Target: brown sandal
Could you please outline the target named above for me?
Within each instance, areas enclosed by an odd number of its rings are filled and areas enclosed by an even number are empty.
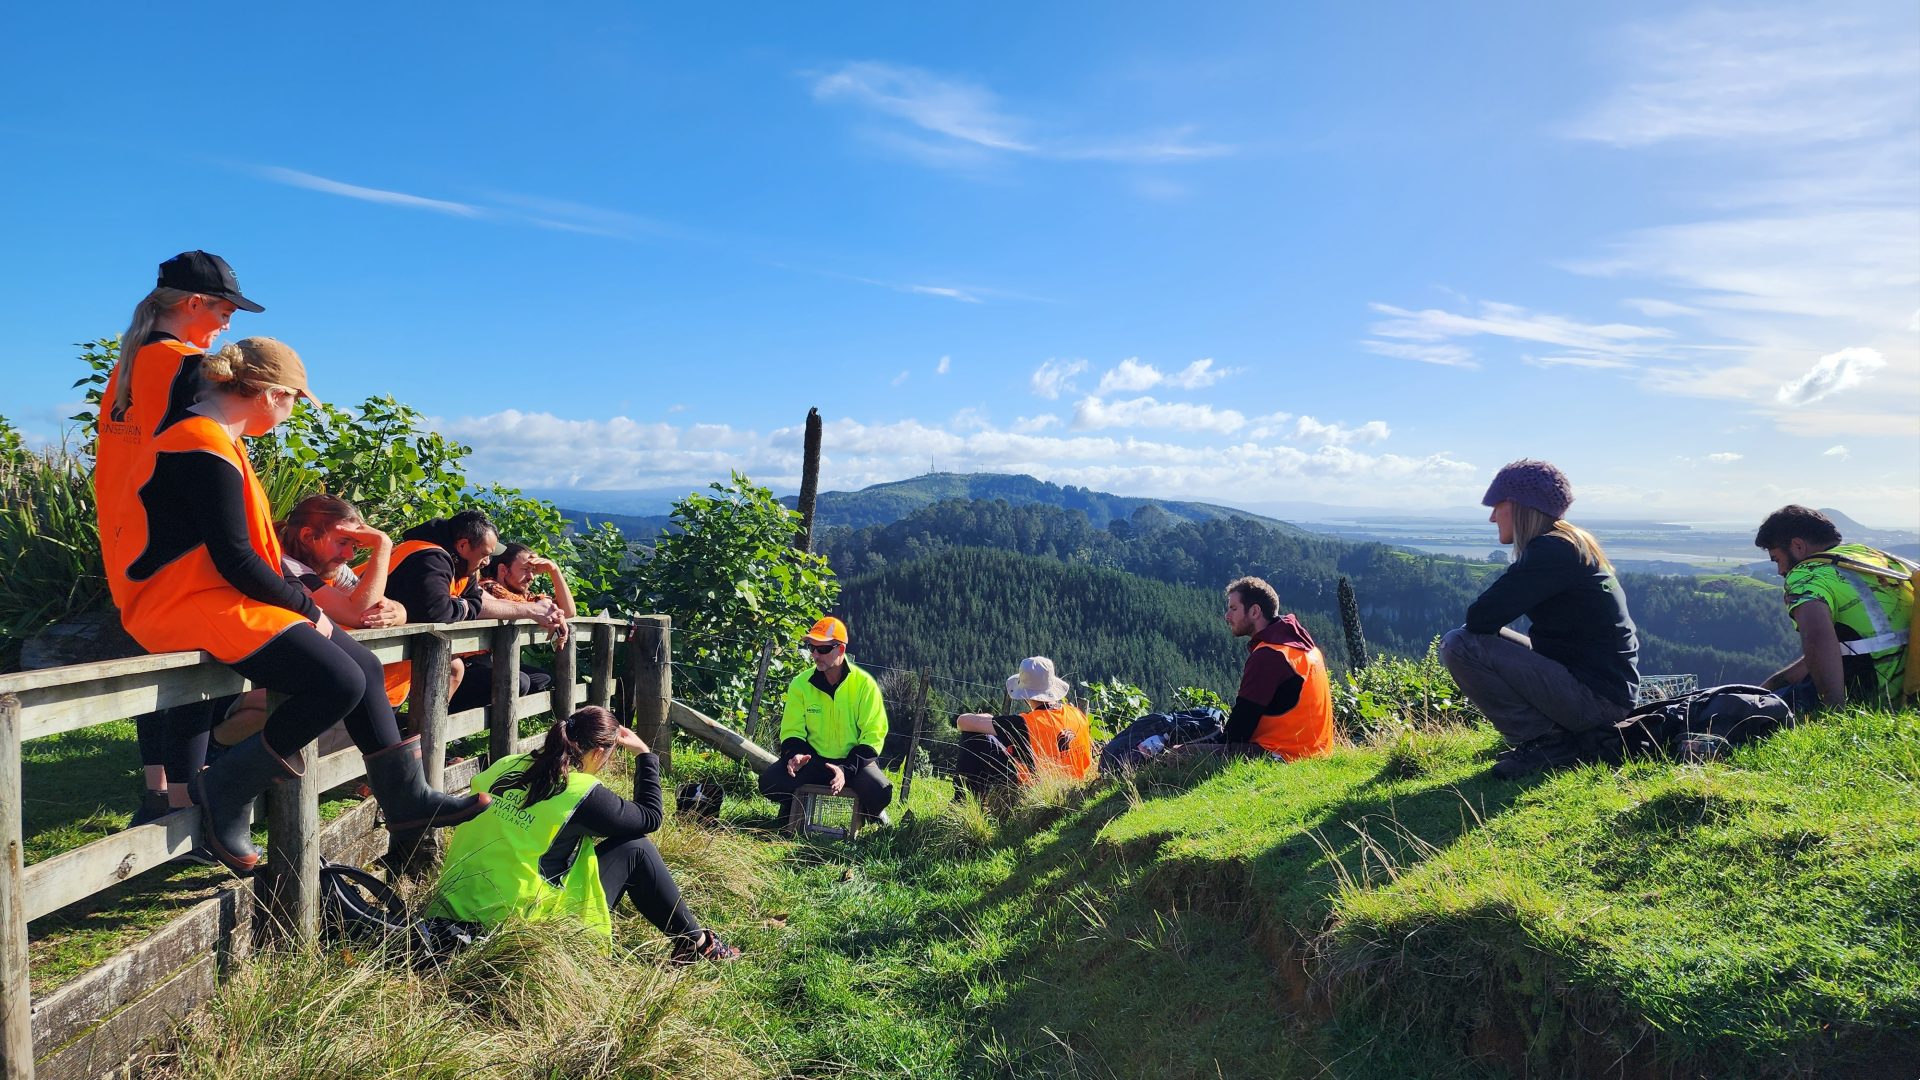
[[[678,967],[688,967],[703,959],[718,963],[728,963],[741,957],[740,949],[727,944],[709,929],[703,929],[690,936],[677,940],[669,963]]]

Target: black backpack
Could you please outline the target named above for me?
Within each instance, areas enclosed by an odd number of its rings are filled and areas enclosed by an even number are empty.
[[[413,919],[400,895],[382,878],[350,865],[322,861],[319,877],[322,909],[321,936],[325,942],[366,944],[389,940],[399,934],[418,969],[436,965],[479,940],[480,928],[476,925],[438,917]]]
[[[1717,757],[1731,746],[1760,739],[1793,722],[1793,713],[1787,702],[1777,694],[1755,685],[1729,684],[1695,691],[1678,697],[1642,704],[1617,724],[1588,733],[1592,756],[1616,764],[1631,757],[1660,755],[1695,761]]]

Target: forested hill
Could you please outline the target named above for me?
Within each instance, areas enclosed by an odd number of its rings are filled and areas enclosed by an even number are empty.
[[[1152,515],[1164,514],[1176,520],[1197,521],[1228,518],[1258,521],[1283,530],[1301,532],[1296,527],[1242,510],[1201,502],[1173,501],[1121,496],[1073,486],[1061,486],[1025,475],[932,473],[905,480],[875,485],[853,492],[831,491],[818,494],[815,514],[816,530],[840,525],[855,528],[891,523],[942,501],[1001,500],[1013,506],[1041,504],[1084,514],[1093,528],[1104,528],[1114,519],[1127,519],[1147,507]],[[782,499],[789,506],[797,505],[796,497]]]
[[[1435,636],[1460,623],[1467,605],[1501,568],[1490,564],[1412,553],[1374,543],[1353,543],[1266,525],[1251,516],[1185,521],[1144,508],[1096,529],[1085,514],[1051,505],[953,499],[916,510],[889,524],[825,529],[816,544],[844,581],[843,608],[850,618],[887,628],[896,641],[863,641],[861,656],[898,667],[923,664],[952,677],[991,681],[1019,657],[1040,651],[1064,662],[1071,641],[1108,642],[1072,655],[1088,676],[1177,686],[1240,654],[1220,623],[1221,588],[1237,575],[1258,574],[1276,586],[1285,607],[1302,615],[1333,661],[1345,664],[1337,601],[1338,577],[1353,580],[1369,645],[1374,650],[1417,655]],[[1641,670],[1647,674],[1693,673],[1705,684],[1759,680],[1798,651],[1776,587],[1739,577],[1699,578],[1626,574],[1621,579],[1642,636]],[[1165,644],[1175,651],[1150,657],[1136,652]],[[1230,674],[1209,685],[1224,693],[1234,686]],[[1162,629],[1198,625],[1197,637]],[[1193,657],[1186,668],[1172,658]]]

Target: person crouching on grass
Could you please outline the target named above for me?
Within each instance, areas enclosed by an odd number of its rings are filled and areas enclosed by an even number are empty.
[[[847,660],[848,629],[839,618],[827,617],[818,620],[803,639],[815,669],[794,677],[785,693],[779,759],[760,774],[759,791],[776,804],[782,828],[788,824],[794,792],[803,785],[824,785],[834,794],[851,787],[862,815],[886,823],[884,811],[893,798],[892,784],[876,762],[889,728],[881,689],[872,676]]]
[[[1496,777],[1513,778],[1581,762],[1581,734],[1618,723],[1633,708],[1638,683],[1636,631],[1622,589],[1597,539],[1563,518],[1574,498],[1567,477],[1546,461],[1522,459],[1502,468],[1483,497],[1501,543],[1513,545],[1513,562],[1467,609],[1465,625],[1444,635],[1439,656],[1462,690],[1509,742],[1492,769]],[[1507,626],[1524,615],[1530,619],[1529,635],[1521,635]]]
[[[622,897],[673,941],[672,963],[685,966],[700,960],[731,961],[740,954],[693,917],[658,849],[647,836],[661,826],[664,815],[658,758],[643,741],[603,707],[589,705],[554,723],[539,751],[502,758],[474,778],[473,790],[492,796],[488,810],[453,830],[431,914],[491,926],[509,918],[574,917],[611,940],[611,912]],[[634,753],[634,799],[622,799],[598,780],[618,747]]]

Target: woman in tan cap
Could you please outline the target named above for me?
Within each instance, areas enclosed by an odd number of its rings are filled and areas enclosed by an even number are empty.
[[[417,740],[401,740],[374,655],[329,621],[306,591],[281,576],[281,549],[265,494],[251,468],[242,437],[264,435],[290,416],[298,397],[312,398],[304,366],[295,351],[274,339],[250,337],[205,356],[198,365],[199,391],[192,406],[164,418],[151,437],[151,467],[120,491],[99,491],[100,526],[132,558],[107,562],[107,572],[127,632],[149,652],[203,649],[259,686],[285,695],[261,733],[242,741],[190,782],[206,820],[205,842],[212,853],[237,874],[249,874],[260,857],[249,836],[251,801],[276,778],[298,775],[297,753],[325,729],[342,720],[366,758],[368,779],[392,831],[455,823],[476,815],[487,805],[484,797],[455,798],[426,788]]]

